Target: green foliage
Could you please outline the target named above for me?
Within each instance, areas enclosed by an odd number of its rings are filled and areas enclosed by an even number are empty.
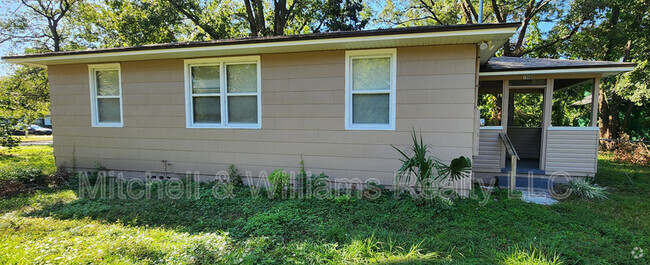
[[[580,84],[554,91],[551,116],[551,126],[564,126],[583,127],[590,126],[592,104],[579,105],[583,103],[574,105],[574,103],[580,102],[590,97],[593,89],[593,82],[589,82],[582,84]]]
[[[0,153],[0,197],[9,197],[30,191],[30,189],[47,187],[49,180],[49,176],[53,175],[56,170],[52,156],[51,147],[46,147],[33,146],[29,147],[20,147],[5,153]]]
[[[9,148],[10,149],[19,146],[20,142],[21,142],[21,138],[17,136],[12,136],[12,132],[15,126],[13,126],[8,122],[3,122],[1,123],[0,124],[0,146]]]
[[[631,248],[650,244],[650,218],[648,194],[650,190],[650,168],[613,162],[607,154],[599,163],[598,184],[611,188],[608,200],[566,200],[552,206],[535,205],[508,198],[505,190],[495,190],[483,205],[472,199],[454,200],[455,206],[447,211],[433,211],[429,208],[415,207],[417,202],[407,199],[395,199],[391,192],[385,191],[375,200],[352,199],[340,205],[330,199],[320,200],[273,200],[252,197],[248,187],[234,187],[234,198],[218,199],[212,196],[212,187],[204,183],[199,186],[200,198],[96,199],[78,197],[76,185],[36,191],[32,193],[0,200],[0,235],[0,264],[30,264],[34,263],[67,264],[93,263],[116,264],[132,263],[143,264],[279,264],[286,263],[319,264],[357,264],[380,263],[433,264],[438,263],[501,264],[508,262],[528,264],[541,261],[571,264],[630,264],[639,263],[630,254]],[[52,161],[51,147],[21,147],[13,151],[21,156],[0,156],[0,168],[31,158],[31,162]],[[135,193],[154,185],[135,186]]]
[[[572,196],[575,196],[581,198],[602,200],[607,198],[607,193],[605,188],[594,185],[591,181],[584,179],[580,179],[574,180],[569,181],[569,190]]]
[[[230,164],[228,170],[229,182],[237,186],[242,186],[243,184],[242,178],[241,174],[237,168],[234,164]]]
[[[42,186],[46,184],[46,176],[41,169],[33,167],[29,165],[20,164],[17,166],[3,168],[0,172],[0,181],[15,180],[27,185],[33,185]]]
[[[550,258],[545,255],[540,251],[531,246],[530,249],[521,249],[517,247],[508,254],[508,255],[503,258],[503,264],[508,265],[555,265],[564,264],[560,260],[558,255],[554,254]]]
[[[363,1],[349,0],[324,0],[322,10],[320,15],[321,19],[321,23],[324,28],[322,31],[348,31],[361,30],[369,23],[369,18],[364,18],[360,15],[364,9]],[[321,31],[321,27],[317,27],[312,31],[317,32]]]
[[[300,168],[296,179],[297,183],[297,190],[303,195],[307,194],[307,190],[311,187],[308,187],[307,182],[308,178],[305,166],[304,160],[301,154],[300,164]]]
[[[542,119],[543,97],[542,93],[513,93],[511,94],[514,98],[514,108],[513,112],[512,123],[509,123],[508,126],[529,127],[542,127]]]
[[[36,119],[42,117],[48,113],[50,105],[49,98],[49,86],[47,80],[47,73],[44,69],[33,67],[19,67],[12,75],[0,78],[0,145],[7,147],[15,147],[21,140],[11,136],[11,131],[19,128],[23,128],[30,124]]]
[[[46,176],[54,174],[56,169],[52,155],[52,148],[45,146],[24,146],[26,147],[21,147],[7,153],[0,153],[0,179],[5,180],[13,179],[18,180],[26,184],[44,185]]]
[[[310,176],[310,182],[312,190],[313,191],[318,189],[319,188],[323,188],[327,186],[328,185],[329,177],[329,176],[324,173],[322,173],[318,175],[314,175]]]
[[[480,113],[480,117],[485,120],[484,126],[501,126],[501,112],[502,98],[501,94],[496,95],[490,94],[479,94],[477,105],[479,109]]]
[[[134,46],[147,44],[177,42],[184,25],[180,14],[173,9],[168,1],[158,0],[137,0],[127,1],[106,0],[99,2],[82,2],[76,12],[76,16],[72,20],[77,31],[78,37],[84,41],[80,43],[73,43],[71,49],[80,49],[84,46],[115,47]]]
[[[281,195],[283,192],[285,188],[289,188],[289,183],[290,177],[288,173],[282,169],[277,169],[271,173],[268,177],[269,184],[271,185],[270,187],[275,195]]]
[[[469,158],[461,157],[454,159],[451,164],[447,165],[430,154],[430,146],[424,143],[420,133],[419,139],[414,128],[411,134],[412,140],[412,144],[405,152],[391,145],[395,149],[402,155],[400,159],[402,165],[398,172],[397,177],[399,181],[403,181],[407,183],[411,183],[411,176],[415,176],[418,187],[422,190],[428,190],[432,189],[433,181],[442,181],[447,179],[456,180],[466,176],[471,171],[471,163]]]

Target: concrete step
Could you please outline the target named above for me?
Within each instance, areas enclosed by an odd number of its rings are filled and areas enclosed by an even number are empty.
[[[546,174],[544,170],[535,169],[527,168],[517,167],[517,174],[528,174],[532,172],[532,174],[537,175],[544,175]],[[501,173],[508,173],[510,172],[510,168],[502,168],[501,171]]]

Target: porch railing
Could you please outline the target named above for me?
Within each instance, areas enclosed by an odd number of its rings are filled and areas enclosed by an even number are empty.
[[[510,139],[506,133],[499,133],[499,137],[501,141],[504,145],[507,151],[511,158],[511,170],[509,176],[509,190],[514,191],[516,187],[517,162],[520,159],[515,148]]]

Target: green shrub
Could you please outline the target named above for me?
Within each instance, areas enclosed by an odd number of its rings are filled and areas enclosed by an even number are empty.
[[[594,185],[591,181],[584,179],[579,179],[577,180],[573,180],[569,181],[569,189],[572,195],[580,198],[591,199],[596,199],[601,200],[607,198],[607,193],[605,188]]]
[[[235,165],[233,164],[231,164],[228,170],[229,182],[237,186],[242,186],[243,184],[242,177],[239,171]]]
[[[270,189],[272,189],[274,194],[278,195],[282,194],[283,191],[285,187],[288,187],[290,178],[289,174],[282,169],[278,169],[274,171],[268,177],[269,182],[271,186]]]

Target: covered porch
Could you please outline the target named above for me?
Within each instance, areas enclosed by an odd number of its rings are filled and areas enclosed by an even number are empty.
[[[500,175],[532,174],[539,176],[559,175],[574,177],[593,177],[597,169],[598,140],[599,136],[598,117],[598,93],[602,77],[608,76],[632,70],[634,65],[622,63],[563,60],[495,57],[481,67],[476,97],[476,104],[480,118],[480,126],[478,138],[478,151],[474,156],[473,171],[478,174],[485,173]]]

